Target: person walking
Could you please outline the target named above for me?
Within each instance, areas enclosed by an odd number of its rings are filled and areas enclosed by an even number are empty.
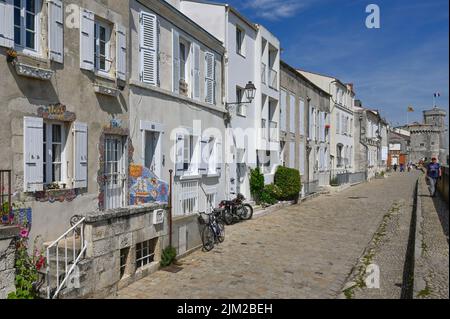
[[[397,172],[398,165],[396,164],[395,163],[393,167],[395,172]]]
[[[433,157],[430,163],[426,166],[427,170],[427,178],[429,182],[429,188],[431,196],[434,197],[436,196],[436,186],[437,182],[442,176],[442,170],[440,165],[435,157]]]

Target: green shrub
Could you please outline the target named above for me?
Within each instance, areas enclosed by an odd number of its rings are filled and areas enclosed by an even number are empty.
[[[272,185],[267,185],[264,189],[262,193],[260,198],[260,202],[261,204],[270,206],[275,204],[279,201],[277,199],[274,195],[271,189],[267,187],[271,186]]]
[[[280,201],[283,196],[283,193],[281,189],[277,185],[273,184],[271,184],[265,186],[264,191],[265,192],[273,198],[278,201],[279,199]]]
[[[176,256],[176,250],[174,247],[170,246],[166,248],[165,248],[162,253],[160,264],[162,267],[166,267],[171,265],[175,260]]]
[[[280,166],[277,170],[275,174],[275,185],[278,186],[281,191],[281,195],[280,200],[298,200],[298,198],[302,188],[300,174],[299,170],[284,167]]]
[[[263,196],[264,186],[264,175],[260,173],[260,169],[259,167],[253,170],[252,168],[250,175],[250,188],[251,194],[253,198],[256,202],[258,205],[261,201],[261,197]]]

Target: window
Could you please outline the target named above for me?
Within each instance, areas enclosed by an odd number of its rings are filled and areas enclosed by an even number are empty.
[[[120,250],[120,279],[124,276],[126,269],[127,262],[130,248],[124,248]]]
[[[60,123],[43,123],[43,168],[44,184],[58,183],[62,183],[66,180],[63,174],[63,157],[65,145],[64,141],[65,137],[64,126]]]
[[[187,80],[186,76],[186,72],[187,56],[186,47],[184,43],[180,42],[179,46],[180,54],[180,80],[185,81]]]
[[[236,27],[236,52],[241,55],[244,55],[244,44],[245,34],[243,30],[237,26]]]
[[[40,4],[38,0],[14,0],[14,43],[18,48],[23,49],[29,49],[33,51],[38,51],[37,41],[38,43],[38,8]]]
[[[95,56],[94,60],[94,64],[95,70],[105,73],[110,73],[111,64],[110,49],[111,31],[111,27],[105,23],[99,21],[95,21],[94,38]]]
[[[105,185],[104,186],[104,205],[105,209],[113,209],[122,207],[125,203],[125,186],[126,172],[125,147],[123,138],[119,136],[109,135],[105,137],[104,158],[105,159],[104,166]]]
[[[186,171],[190,170],[191,166],[191,162],[193,158],[194,146],[194,136],[190,135],[191,136],[185,136],[184,141],[184,150],[183,155],[184,153],[183,165],[183,169]]]
[[[155,249],[158,239],[156,238],[151,240],[145,241],[136,245],[136,267],[137,269],[142,267],[154,261],[154,253]]]
[[[243,102],[244,95],[244,89],[237,87],[236,90],[236,102],[240,103]],[[244,104],[238,104],[237,107],[236,111],[237,115],[246,117],[246,105]]]

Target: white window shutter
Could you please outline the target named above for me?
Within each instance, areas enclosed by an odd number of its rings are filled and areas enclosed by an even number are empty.
[[[24,191],[27,192],[43,191],[43,182],[44,178],[43,173],[43,118],[28,117],[24,117]]]
[[[84,9],[80,9],[80,68],[86,70],[93,71],[94,69],[95,49],[94,45],[95,39],[94,40],[95,24],[95,14],[88,10]]]
[[[175,158],[175,175],[178,176],[182,176],[184,172],[184,141],[185,137],[181,134],[177,134],[175,144],[176,142],[175,149],[175,153],[176,151]]]
[[[141,81],[148,84],[156,86],[158,81],[158,29],[157,18],[155,15],[145,12],[141,12],[140,23],[140,35],[141,71]]]
[[[306,156],[306,152],[305,143],[302,141],[299,146],[299,155],[300,169],[300,173],[303,177],[305,174],[305,168]]]
[[[200,156],[200,160],[199,171],[200,175],[204,175],[208,173],[209,155],[209,139],[203,137],[200,141],[200,152],[201,152]]]
[[[309,131],[309,138],[312,139],[313,139],[313,108],[310,108],[309,113],[309,129],[308,127]]]
[[[281,102],[280,113],[280,125],[281,131],[286,131],[286,127],[287,109],[287,92],[283,90],[281,90],[281,99],[280,104]]]
[[[175,93],[179,93],[180,71],[180,54],[179,50],[180,48],[179,37],[179,33],[174,28],[172,31],[172,43],[173,43],[172,47],[173,53],[172,51],[173,57],[172,61],[173,65],[173,92]]]
[[[52,0],[48,2],[48,20],[49,44],[48,42],[49,50],[49,59],[59,63],[63,63],[64,55],[64,23],[63,4],[61,0]]]
[[[121,25],[116,25],[116,51],[117,49],[116,56],[116,78],[123,81],[126,81],[127,71],[127,47],[126,28]]]
[[[193,47],[193,62],[192,66],[193,66],[192,70],[193,80],[193,97],[196,101],[200,99],[200,46],[194,42]]]
[[[304,135],[305,133],[305,127],[304,123],[305,119],[305,104],[303,100],[300,100],[299,107],[299,130],[301,135]]]
[[[336,116],[336,133],[339,134],[340,134],[340,113],[337,113]]]
[[[205,102],[207,103],[214,104],[215,102],[215,57],[213,53],[207,52],[205,54]]]
[[[86,188],[87,186],[88,152],[88,141],[87,137],[88,131],[88,125],[85,123],[75,122],[74,125],[74,183],[73,188]]]
[[[221,174],[222,170],[223,160],[223,151],[222,146],[223,148],[222,140],[218,139],[220,140],[217,140],[215,145],[216,149],[215,148],[216,164],[216,172],[217,174]]]
[[[292,142],[291,140],[289,147],[290,145],[289,156],[289,168],[295,168],[295,142]]]
[[[290,95],[290,112],[289,116],[290,122],[290,132],[294,134],[296,133],[295,128],[296,119],[295,114],[295,97],[294,95]]]
[[[10,48],[14,48],[14,20],[13,22],[14,15],[13,4],[13,0],[2,0],[0,3],[0,46]]]

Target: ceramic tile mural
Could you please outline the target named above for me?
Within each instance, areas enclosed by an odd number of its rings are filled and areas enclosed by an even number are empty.
[[[140,165],[134,165],[130,165],[130,184],[129,182],[130,205],[137,205],[155,202],[162,203],[168,203],[168,183],[162,181],[152,172],[147,168]]]

